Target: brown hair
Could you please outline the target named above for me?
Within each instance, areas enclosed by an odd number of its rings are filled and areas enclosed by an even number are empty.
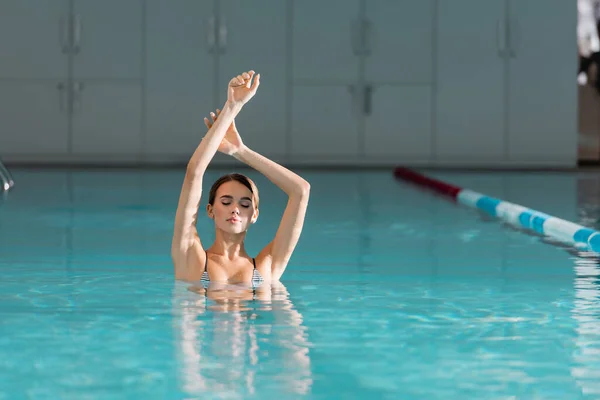
[[[248,188],[251,192],[253,196],[253,201],[255,206],[258,210],[259,200],[259,196],[257,187],[251,179],[241,174],[237,173],[232,173],[222,176],[214,182],[210,190],[208,202],[210,205],[214,205],[216,194],[219,187],[226,182],[233,181],[239,182]]]

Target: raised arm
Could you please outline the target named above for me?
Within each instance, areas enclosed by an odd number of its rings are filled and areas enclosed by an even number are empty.
[[[171,252],[175,270],[176,279],[184,279],[192,277],[198,265],[204,265],[205,254],[196,227],[199,205],[201,199],[203,176],[210,162],[219,148],[227,130],[245,103],[251,99],[256,92],[259,84],[259,77],[257,76],[252,84],[253,70],[233,78],[230,82],[228,88],[228,99],[220,114],[220,118],[213,124],[193,154],[188,163],[176,212]]]
[[[233,156],[260,172],[281,189],[288,195],[288,201],[277,231],[274,238],[261,252],[259,257],[268,257],[271,261],[272,280],[276,281],[280,279],[284,272],[299,239],[303,226],[309,200],[310,186],[308,182],[293,172],[242,145]]]

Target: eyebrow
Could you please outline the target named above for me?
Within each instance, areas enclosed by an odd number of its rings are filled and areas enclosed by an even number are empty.
[[[221,199],[232,199],[234,198],[230,195],[224,195],[219,198]],[[252,199],[248,197],[243,197],[239,200],[243,200],[252,201]]]

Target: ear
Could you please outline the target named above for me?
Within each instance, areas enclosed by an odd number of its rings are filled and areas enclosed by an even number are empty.
[[[259,214],[259,210],[257,209],[255,209],[253,216],[251,220],[252,225],[253,224],[257,221]]]
[[[208,204],[207,203],[206,209],[208,217],[212,219],[214,217],[213,212],[213,210],[212,205]]]

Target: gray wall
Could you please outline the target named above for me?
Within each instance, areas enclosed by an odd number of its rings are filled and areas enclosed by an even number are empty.
[[[205,132],[202,118],[225,102],[227,81],[234,75],[251,68],[262,74],[260,93],[241,111],[237,123],[244,141],[256,151],[290,165],[358,165],[575,166],[577,162],[577,93],[576,2],[557,0],[210,0],[0,0],[0,154],[7,163],[186,163]],[[229,162],[226,157],[216,157],[215,162]]]

